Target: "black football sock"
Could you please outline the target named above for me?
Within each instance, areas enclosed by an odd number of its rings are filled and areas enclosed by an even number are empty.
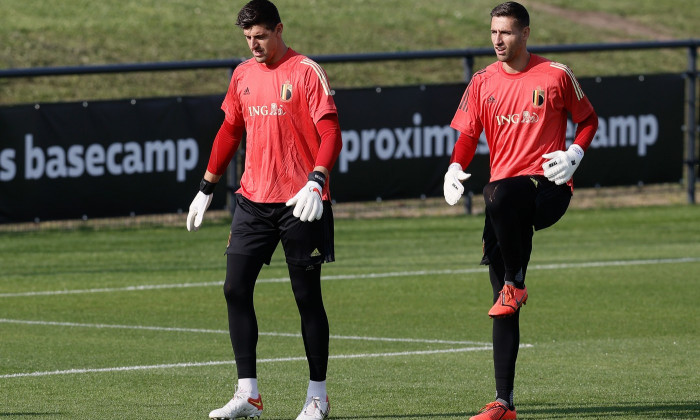
[[[513,405],[512,397],[514,386],[515,368],[519,346],[519,315],[520,311],[518,310],[511,317],[493,319],[493,352],[495,380],[496,384],[497,398],[508,401],[509,407]]]
[[[256,280],[264,262],[252,257],[241,255],[228,255],[226,279],[224,285],[224,293],[227,303],[229,326],[229,332],[234,353],[238,378],[256,378],[256,349],[258,338],[258,328],[256,316],[253,304],[253,293]]]
[[[321,290],[321,264],[308,267],[289,264],[288,267],[294,295],[301,319],[301,330],[310,373],[310,380],[320,382],[326,379],[329,351],[329,327],[327,315],[324,308]]]
[[[505,284],[508,284],[513,286],[519,289],[521,289],[525,288],[525,285],[523,271],[524,270],[520,269],[513,275],[509,276],[507,272],[506,277],[506,278],[511,277],[505,281]]]

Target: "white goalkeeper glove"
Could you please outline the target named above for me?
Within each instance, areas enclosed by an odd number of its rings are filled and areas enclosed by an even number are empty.
[[[323,212],[322,193],[325,182],[325,175],[317,170],[309,174],[307,184],[292,198],[286,202],[286,206],[294,206],[293,215],[298,218],[303,222],[308,222],[321,219]]]
[[[443,192],[446,201],[449,205],[453,205],[458,202],[464,191],[464,187],[462,183],[471,177],[471,174],[463,172],[461,165],[455,161],[449,166],[444,178]]]
[[[187,231],[197,231],[201,225],[206,211],[211,203],[214,194],[204,194],[203,192],[199,191],[190,205],[187,220]]]
[[[188,231],[197,231],[201,225],[206,211],[210,205],[213,198],[213,191],[216,185],[217,184],[202,179],[200,186],[200,190],[195,197],[190,205],[186,225]]]
[[[541,157],[547,159],[542,166],[544,170],[544,176],[558,185],[566,184],[571,178],[578,167],[584,155],[583,149],[578,144],[572,144],[566,152],[562,151],[557,151],[545,154]]]

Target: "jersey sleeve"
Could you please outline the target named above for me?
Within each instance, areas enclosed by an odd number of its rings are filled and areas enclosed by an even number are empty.
[[[468,85],[464,93],[451,123],[451,127],[455,129],[469,137],[478,139],[483,129],[483,125],[479,116],[478,101],[477,102],[479,79],[475,76]]]
[[[464,170],[469,166],[475,154],[478,143],[478,139],[470,137],[463,133],[462,132],[456,142],[451,156],[450,163],[459,163]]]
[[[233,74],[226,94],[220,108],[225,112],[225,121],[231,125],[238,126],[244,123],[241,104],[239,100],[239,95],[237,94],[238,66]]]
[[[573,72],[570,68],[563,64],[553,62],[551,66],[560,71],[559,76],[566,108],[571,114],[573,123],[578,123],[584,120],[594,111],[592,105],[583,91]]]
[[[321,139],[321,142],[316,160],[315,165],[324,167],[330,171],[333,167],[342,148],[342,137],[337,114],[327,114],[319,120],[316,125],[317,130]]]
[[[243,124],[237,125],[232,125],[225,118],[214,140],[207,168],[208,171],[216,175],[222,175],[232,158],[238,148],[243,136],[244,127]]]
[[[598,124],[598,120],[596,112],[592,112],[587,118],[579,122],[577,128],[574,143],[580,146],[585,152],[590,145],[594,137],[597,130]]]
[[[305,73],[305,82],[307,99],[310,115],[315,125],[325,114],[338,114],[326,73],[322,67],[311,59],[305,57],[301,60],[301,64],[308,67]]]

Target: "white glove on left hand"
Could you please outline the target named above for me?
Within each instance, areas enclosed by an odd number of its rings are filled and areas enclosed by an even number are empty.
[[[322,196],[322,187],[318,182],[312,181],[308,181],[306,185],[292,198],[286,203],[286,206],[295,206],[293,210],[293,215],[298,218],[303,222],[307,222],[321,219],[323,211]]]
[[[461,165],[455,161],[449,166],[444,178],[443,192],[446,201],[449,205],[453,205],[458,202],[464,191],[464,187],[462,183],[471,177],[471,174],[463,172]]]
[[[548,159],[542,166],[544,170],[544,176],[558,185],[564,184],[570,180],[574,172],[579,166],[584,154],[583,148],[576,144],[572,144],[566,152],[562,151],[557,151],[545,154],[541,157]]]
[[[190,205],[186,225],[188,231],[197,231],[202,223],[204,215],[210,204],[213,198],[213,194],[205,194],[201,191],[199,191]]]

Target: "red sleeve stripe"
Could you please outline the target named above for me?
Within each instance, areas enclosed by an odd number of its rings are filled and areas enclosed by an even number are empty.
[[[331,93],[330,87],[325,73],[321,67],[321,66],[312,60],[307,58],[303,58],[301,63],[309,66],[315,71],[320,80],[326,95],[330,95]]]
[[[574,87],[576,94],[578,100],[581,100],[584,96],[583,92],[579,84],[572,71],[567,66],[560,63],[553,62],[549,65],[564,71],[569,77]]]

